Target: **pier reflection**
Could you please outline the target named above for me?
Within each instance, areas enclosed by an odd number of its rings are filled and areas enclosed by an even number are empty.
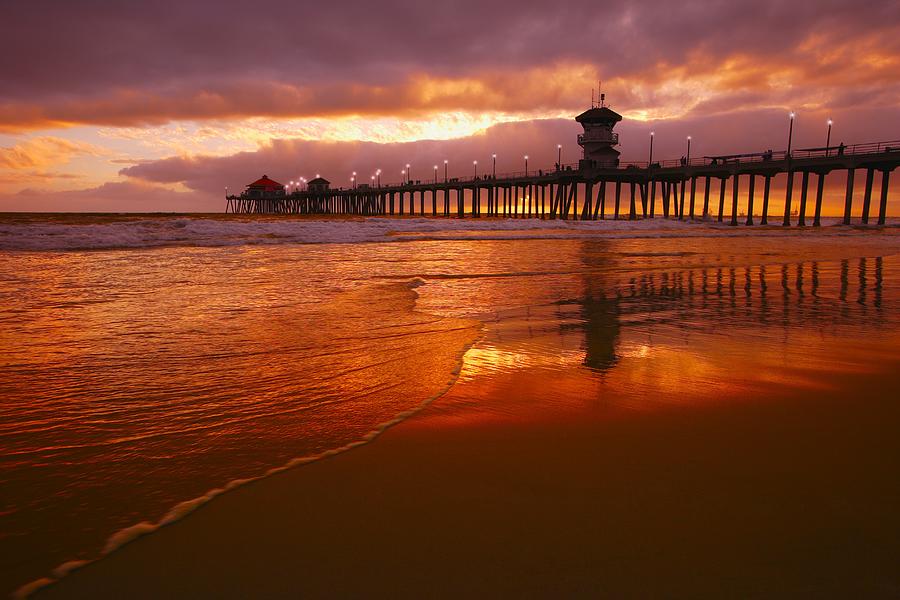
[[[735,267],[729,266],[676,270],[653,270],[618,280],[615,275],[589,273],[584,276],[584,297],[566,302],[578,308],[578,320],[564,319],[559,325],[560,332],[566,334],[579,329],[583,332],[584,366],[600,372],[613,368],[620,359],[619,345],[623,329],[640,330],[651,334],[663,325],[686,334],[693,332],[723,333],[750,328],[760,332],[831,329],[842,327],[876,329],[886,322],[884,299],[884,257],[844,259],[836,264],[815,261]]]

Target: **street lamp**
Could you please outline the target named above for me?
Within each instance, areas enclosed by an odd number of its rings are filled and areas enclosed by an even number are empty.
[[[445,183],[448,182],[448,161],[446,158],[444,161]]]
[[[404,184],[406,184],[408,180],[407,175],[407,171],[405,170],[401,170],[401,182]]]
[[[497,156],[496,154],[492,154],[492,178],[496,180],[496,160]]]
[[[411,172],[410,165],[408,162],[406,165],[406,169],[407,183],[411,184]]]
[[[436,185],[437,181],[437,177],[438,165],[434,165],[434,182]]]
[[[380,178],[381,170],[380,168],[376,170],[377,184],[378,187],[380,187]]]
[[[690,166],[690,155],[691,141],[691,137],[689,134],[687,137],[687,149],[686,162],[686,166]]]
[[[653,148],[653,144],[654,140],[655,132],[651,131],[650,134],[650,141],[649,152],[648,167],[649,169],[651,165],[652,167]]]
[[[826,148],[826,157],[830,151],[830,141],[831,133],[833,122],[830,117],[827,121],[827,125]]]
[[[527,178],[528,174],[528,155],[526,155],[524,156],[525,166],[525,175]]]
[[[558,151],[558,162],[557,162],[559,171],[560,170],[562,170],[561,151],[562,147],[561,143],[557,145]]]
[[[376,176],[374,175],[373,174],[370,178],[372,182],[371,184],[374,188],[375,184]]]
[[[474,174],[474,178],[477,179],[477,166],[478,162],[477,160],[473,160]]]
[[[355,189],[356,185],[355,182],[356,180],[355,173],[354,171],[354,175],[351,178],[351,187]]]
[[[789,127],[789,133],[787,149],[787,157],[790,157],[791,152],[792,138],[793,123],[794,123],[795,114],[793,111],[789,113],[790,122]]]

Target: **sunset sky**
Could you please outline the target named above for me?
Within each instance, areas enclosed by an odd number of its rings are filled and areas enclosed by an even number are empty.
[[[894,0],[855,2],[756,0],[752,2],[577,1],[561,2],[327,2],[187,2],[171,0],[136,2],[27,0],[7,3],[0,34],[0,210],[222,211],[224,187],[237,191],[263,173],[283,182],[320,173],[339,186],[347,186],[353,170],[364,180],[379,167],[384,182],[399,180],[402,167],[411,162],[414,179],[430,178],[433,165],[449,159],[451,174],[470,174],[473,159],[488,164],[492,153],[498,154],[498,171],[521,170],[522,154],[529,153],[534,169],[554,163],[557,143],[563,144],[564,163],[579,159],[574,116],[590,106],[591,90],[600,78],[610,106],[626,118],[618,127],[623,160],[646,160],[648,132],[656,131],[655,157],[676,158],[684,154],[684,137],[693,136],[692,155],[785,149],[789,109],[797,112],[794,147],[823,146],[827,119],[834,118],[833,143],[900,140],[900,4]]]

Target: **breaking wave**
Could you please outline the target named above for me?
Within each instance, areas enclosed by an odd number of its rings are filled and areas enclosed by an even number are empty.
[[[626,220],[576,221],[530,219],[461,219],[371,217],[367,218],[266,218],[185,216],[121,216],[117,218],[82,216],[68,220],[55,216],[27,218],[0,218],[0,250],[21,251],[55,251],[186,246],[206,247],[254,245],[353,243],[449,239],[461,240],[490,239],[540,239],[593,237],[600,235],[611,238],[647,238],[676,236],[709,237],[749,235],[788,235],[813,230],[794,228],[787,230],[777,225],[765,227],[730,227],[724,223],[679,221],[661,219],[630,221]],[[820,234],[845,235],[854,233],[860,226],[842,226],[837,218],[824,219]],[[888,220],[887,228],[900,227],[900,218]]]

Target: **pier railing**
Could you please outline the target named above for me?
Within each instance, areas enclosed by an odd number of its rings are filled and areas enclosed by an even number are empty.
[[[728,166],[751,163],[776,162],[792,159],[837,158],[843,156],[856,156],[881,154],[891,152],[900,152],[900,140],[800,149],[794,149],[789,154],[786,150],[712,156],[695,157],[688,159],[669,159],[651,162],[645,161],[620,161],[615,169],[619,170],[656,168],[703,167]],[[567,174],[577,175],[580,167],[579,163],[562,164],[558,170],[555,165],[550,168],[530,168],[526,171],[504,171],[495,175],[491,173],[463,176],[430,178],[417,180],[385,183],[380,186],[390,188],[458,184],[488,183],[499,180],[511,180],[540,177],[554,177]]]

